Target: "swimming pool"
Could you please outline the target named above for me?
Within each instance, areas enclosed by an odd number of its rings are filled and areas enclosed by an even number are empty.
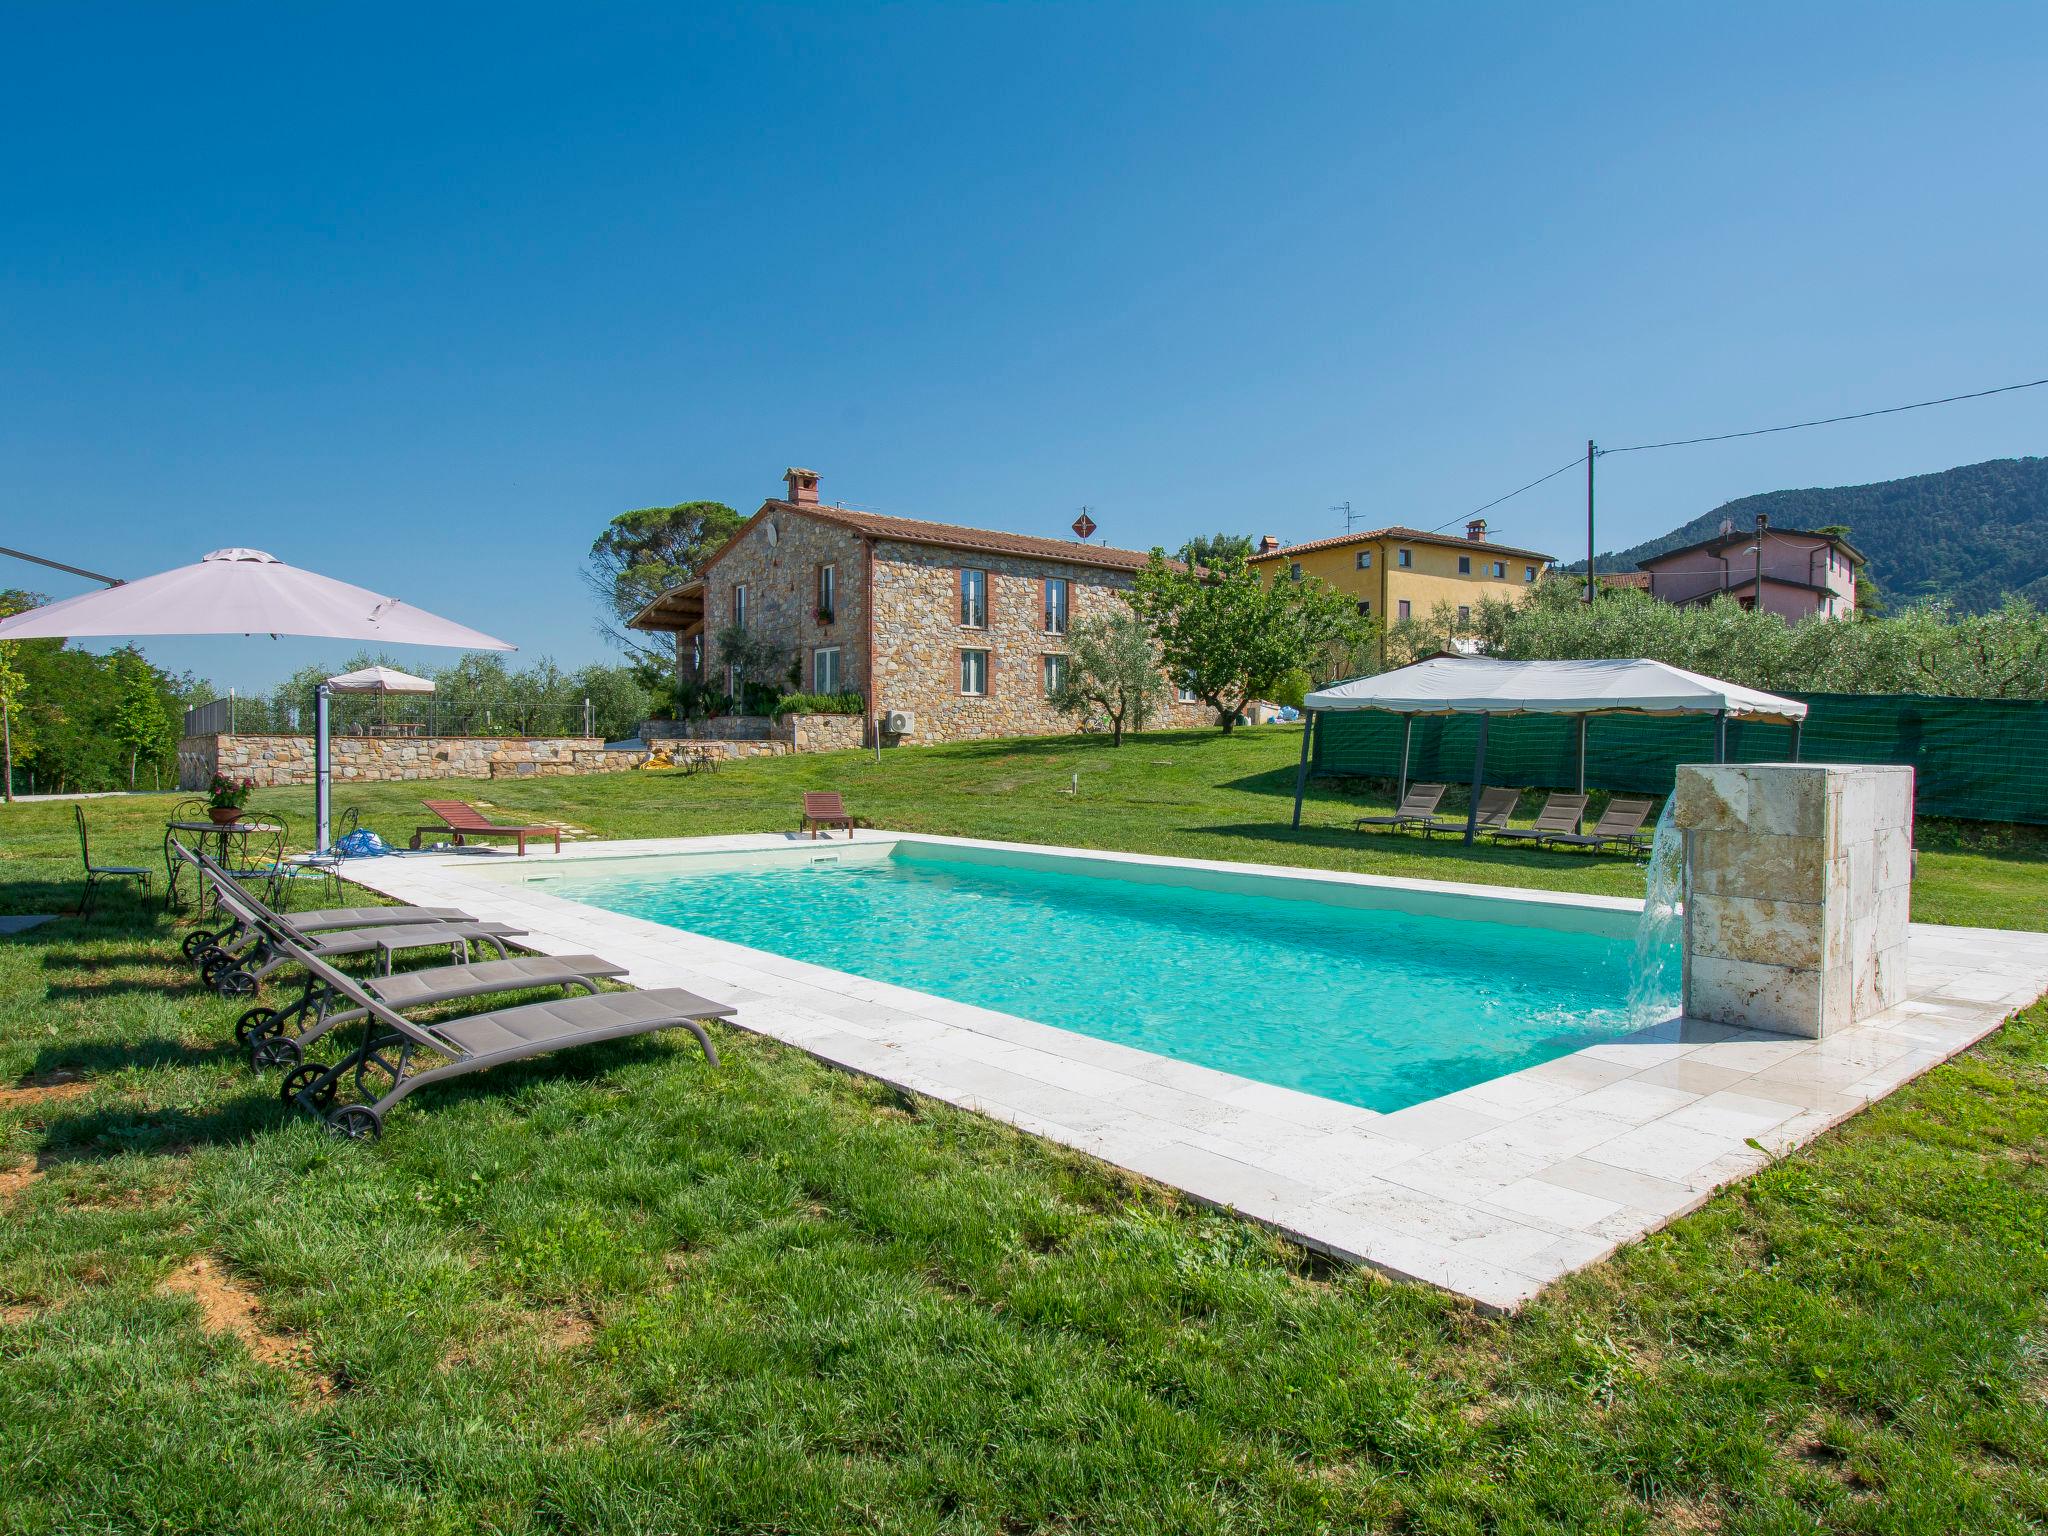
[[[1635,914],[1624,909],[1269,873],[1241,873],[1019,849],[901,839],[889,843],[823,844],[745,855],[676,855],[603,861],[530,878],[551,895],[1377,1111],[1390,1112],[1625,1034],[1671,1000],[1629,996],[1639,970]]]

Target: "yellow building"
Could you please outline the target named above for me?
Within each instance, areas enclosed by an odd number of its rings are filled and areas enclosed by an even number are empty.
[[[1491,542],[1484,520],[1474,520],[1462,537],[1396,526],[1285,546],[1269,535],[1250,558],[1250,566],[1280,580],[1313,576],[1354,598],[1359,612],[1390,625],[1406,618],[1427,619],[1439,602],[1451,604],[1465,620],[1483,598],[1525,601],[1556,556]]]

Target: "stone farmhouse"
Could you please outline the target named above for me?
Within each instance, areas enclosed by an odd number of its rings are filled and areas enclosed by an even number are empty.
[[[700,578],[663,594],[630,621],[634,629],[674,634],[679,677],[736,690],[721,666],[716,638],[734,624],[768,638],[795,656],[805,692],[862,694],[883,744],[1058,733],[1075,730],[1075,720],[1053,709],[1047,696],[1066,665],[1065,640],[1072,623],[1119,605],[1148,556],[1136,551],[858,511],[819,501],[817,473],[792,467],[785,475],[786,495],[769,499],[707,564]],[[1173,688],[1152,725],[1195,726],[1214,723],[1212,710]]]

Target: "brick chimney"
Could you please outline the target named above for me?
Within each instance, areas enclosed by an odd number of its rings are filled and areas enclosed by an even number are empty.
[[[1487,537],[1487,522],[1482,518],[1477,518],[1467,523],[1466,536],[1472,542],[1485,542]]]
[[[816,505],[818,501],[818,476],[816,472],[806,469],[792,467],[786,470],[784,477],[787,487],[786,501],[799,506]]]
[[[1271,553],[1278,550],[1281,546],[1281,542],[1276,536],[1268,534],[1259,539],[1258,553],[1262,555]]]

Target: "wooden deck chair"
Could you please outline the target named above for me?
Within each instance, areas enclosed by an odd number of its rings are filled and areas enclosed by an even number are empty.
[[[804,792],[799,835],[807,831],[815,839],[821,835],[821,829],[844,825],[851,841],[854,831],[853,817],[845,810],[840,792],[835,791]]]
[[[518,825],[494,823],[466,802],[455,800],[423,800],[425,807],[440,820],[438,825],[418,827],[412,836],[409,845],[414,851],[421,847],[423,836],[451,832],[455,846],[465,846],[468,838],[509,837],[516,840],[518,854],[524,855],[528,838],[551,838],[555,853],[560,852],[560,827],[548,824]]]

